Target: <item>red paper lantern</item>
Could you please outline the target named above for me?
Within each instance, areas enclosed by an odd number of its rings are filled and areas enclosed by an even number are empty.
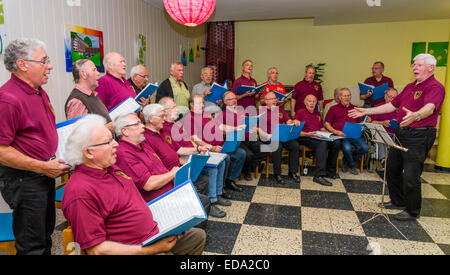
[[[214,11],[216,2],[216,0],[163,0],[164,5],[168,13],[173,19],[179,23],[190,27],[194,27],[203,23],[209,18]]]

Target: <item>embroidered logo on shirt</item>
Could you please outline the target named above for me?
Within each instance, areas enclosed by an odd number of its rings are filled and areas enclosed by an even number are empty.
[[[166,139],[169,144],[172,144],[172,140],[170,136],[166,136]]]
[[[314,88],[317,92],[319,90],[319,86],[315,85]]]
[[[131,177],[127,176],[126,174],[121,171],[115,171],[115,175],[116,174],[125,178],[131,180]]]
[[[48,103],[50,108],[53,113],[54,116],[56,116],[55,111],[51,103],[49,101]]]
[[[421,91],[416,91],[414,95],[414,100],[416,100],[421,96],[423,92]]]
[[[279,113],[279,118],[282,119],[283,118],[283,114],[281,113]]]
[[[161,160],[157,154],[156,153],[152,154],[159,160],[161,161]]]

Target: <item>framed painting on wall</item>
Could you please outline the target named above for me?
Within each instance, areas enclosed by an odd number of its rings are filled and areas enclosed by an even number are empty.
[[[94,63],[100,73],[105,71],[103,64],[104,51],[103,42],[103,32],[83,27],[72,25],[65,24],[66,29],[64,42],[65,48],[66,72],[71,72],[73,65],[77,60],[82,59],[90,59]]]

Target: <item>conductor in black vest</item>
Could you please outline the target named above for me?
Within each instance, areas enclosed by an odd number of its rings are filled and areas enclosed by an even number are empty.
[[[98,85],[98,80],[100,75],[94,63],[87,59],[80,59],[75,62],[72,70],[75,86],[68,98],[65,104],[65,110],[66,118],[70,119],[90,113],[91,114],[97,114],[105,118],[107,122],[107,126],[112,132],[114,131],[110,117],[107,109],[103,103],[97,95],[95,89]]]

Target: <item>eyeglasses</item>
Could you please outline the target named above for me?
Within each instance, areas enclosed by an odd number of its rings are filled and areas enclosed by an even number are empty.
[[[144,78],[148,79],[149,77],[149,75],[144,75],[136,74],[138,75],[143,78]]]
[[[235,97],[233,98],[224,99],[227,101],[236,100],[238,99]]]
[[[109,141],[102,143],[92,145],[88,145],[87,147],[88,149],[90,148],[106,145],[112,145],[115,140],[114,138],[111,138]]]
[[[264,99],[267,101],[268,100],[276,100],[278,98],[274,97],[276,98],[268,98]]]
[[[135,126],[142,125],[142,122],[140,121],[137,122],[132,124],[129,124],[122,127],[126,128],[124,127],[130,127]]]
[[[51,63],[51,62],[49,58],[48,58],[44,60],[32,60],[24,59],[24,61],[26,61],[36,63],[40,63],[44,65],[47,65]]]

